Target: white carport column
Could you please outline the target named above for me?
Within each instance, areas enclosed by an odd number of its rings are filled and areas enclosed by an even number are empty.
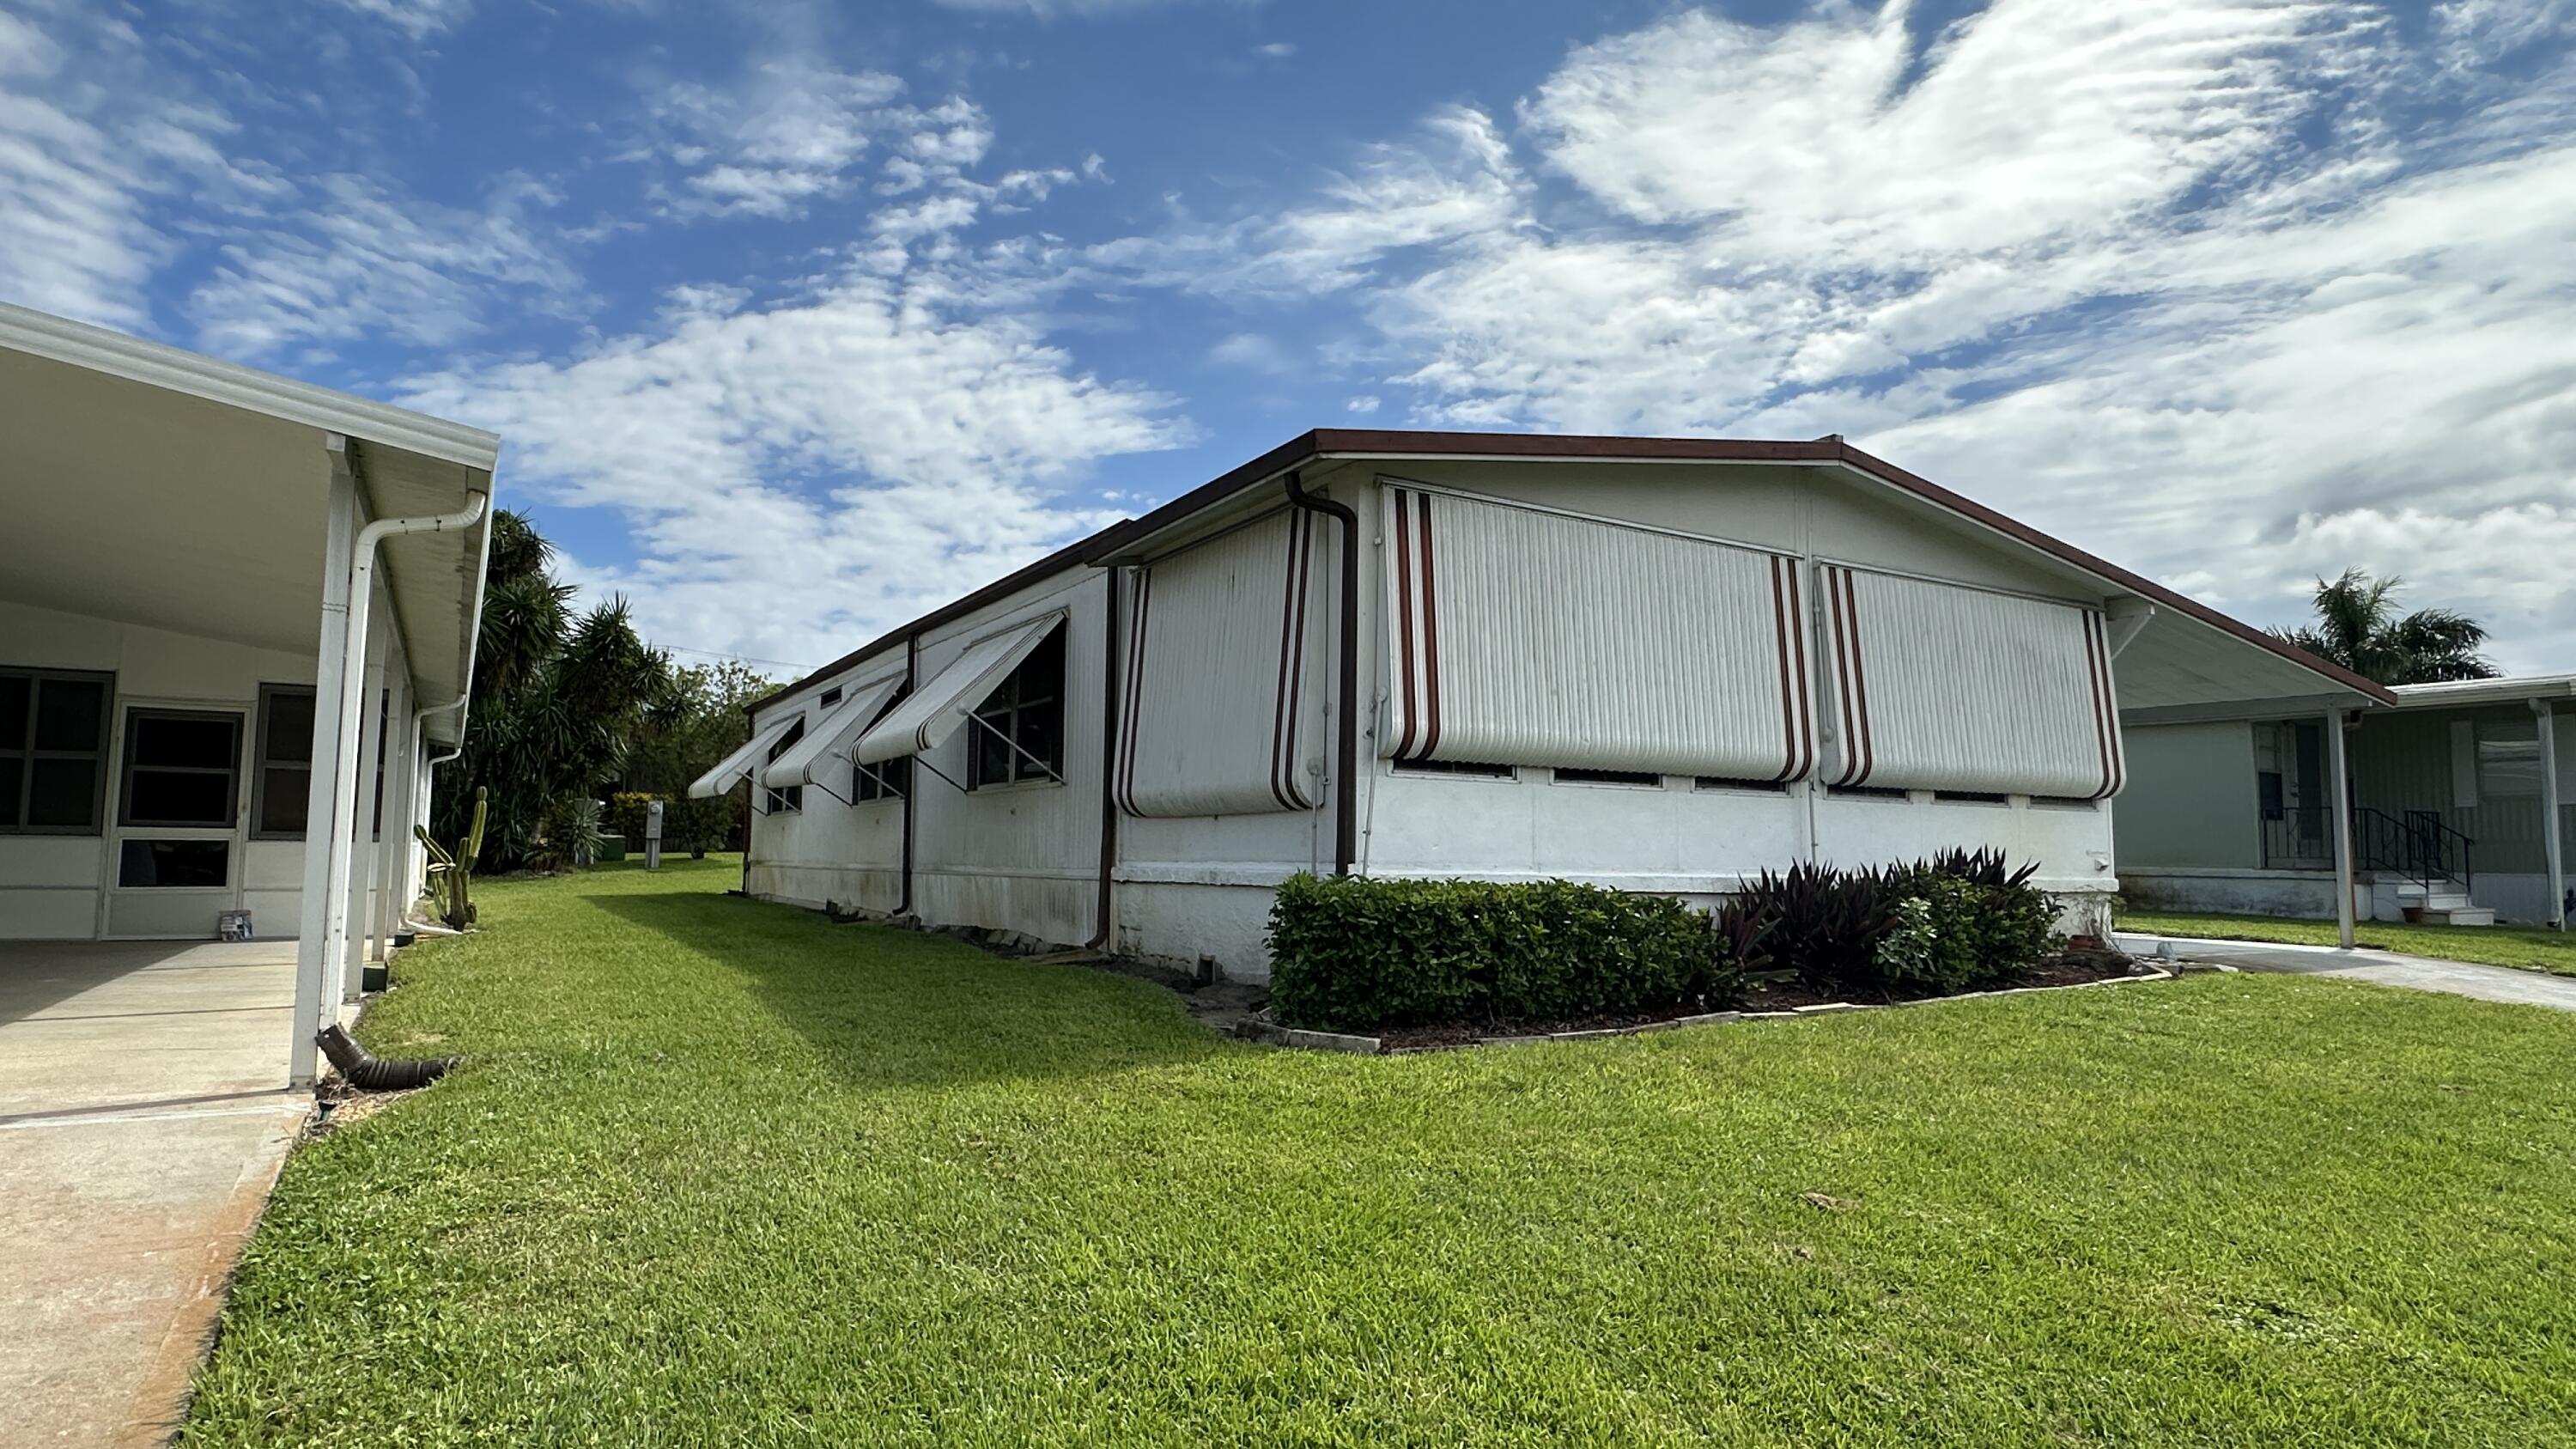
[[[2342,948],[2351,949],[2356,945],[2354,892],[2355,888],[2351,808],[2351,789],[2348,769],[2344,711],[2332,708],[2325,713],[2323,724],[2329,744],[2331,791],[2334,822],[2339,938]]]
[[[360,530],[349,554],[347,595],[349,616],[344,641],[344,661],[336,710],[336,730],[342,739],[359,737],[363,711],[371,706],[359,650],[347,645],[367,639],[377,546],[386,537],[467,528],[483,517],[489,496],[478,491],[470,495],[469,506],[455,514],[379,520]],[[333,851],[333,877],[323,895],[330,919],[325,923],[321,961],[327,979],[316,983],[317,996],[325,988],[331,964],[348,961],[353,870],[349,850]],[[365,762],[353,754],[343,756],[332,775],[333,838],[343,842],[355,839],[362,786],[370,777],[360,769]],[[303,1029],[318,1032],[323,1022],[317,1015]],[[317,706],[317,732],[322,728]]]
[[[386,628],[381,622],[371,628],[357,738],[355,798],[347,832],[339,838],[347,851],[339,888],[347,896],[342,905],[340,943],[335,959],[339,962],[341,985],[335,1000],[344,1002],[356,998],[367,954],[368,900],[375,856],[371,812],[374,782],[382,763],[383,731],[387,693]]]
[[[356,525],[356,481],[347,461],[345,438],[327,436],[328,473],[320,633],[316,661],[316,710],[314,714],[300,905],[294,1021],[290,1028],[290,1086],[306,1086],[315,1081],[318,1052],[315,1036],[321,1022],[329,956],[327,939],[332,873],[335,785],[341,773],[342,743],[339,711],[322,705],[340,698],[346,667],[350,569]]]
[[[2536,716],[2537,738],[2543,778],[2541,798],[2543,837],[2548,883],[2547,918],[2554,929],[2566,930],[2566,880],[2564,864],[2564,818],[2555,735],[2555,717],[2551,702],[2543,698],[2528,701]]]
[[[413,745],[416,729],[411,718],[407,667],[393,671],[385,721],[387,733],[382,819],[375,848],[375,894],[372,929],[376,959],[391,961],[393,934],[398,929],[407,901],[399,896],[400,885],[407,876],[406,862],[412,804]]]

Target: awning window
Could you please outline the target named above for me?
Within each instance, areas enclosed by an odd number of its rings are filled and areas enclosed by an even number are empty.
[[[1828,786],[1904,788],[2102,798],[2117,793],[2124,779],[2113,682],[2102,614],[2087,607],[1829,564],[1821,569],[1835,668],[1827,691],[1837,723],[1837,749],[1823,777]]]
[[[801,714],[790,714],[756,731],[749,741],[691,784],[688,793],[691,798],[706,798],[725,794],[744,779],[790,726],[802,718]]]
[[[1797,560],[1767,550],[1443,492],[1387,488],[1390,724],[1381,733],[1380,752],[1402,760],[1647,772],[1780,782],[1805,776],[1814,759]]]
[[[795,744],[766,767],[762,774],[762,784],[772,788],[799,787],[818,783],[817,775],[826,760],[842,756],[848,745],[873,722],[901,684],[902,676],[897,674],[861,686],[846,695]]]
[[[1312,512],[1285,510],[1140,568],[1127,609],[1127,666],[1117,789],[1119,804],[1130,814],[1167,817],[1224,815],[1311,809],[1317,802],[1305,754],[1320,738],[1301,739],[1316,708],[1307,659],[1328,657],[1316,627],[1322,611],[1310,608],[1318,532]]]
[[[978,640],[967,648],[961,656],[861,736],[850,757],[862,767],[934,749],[964,724],[975,707],[1068,617],[1061,610]]]

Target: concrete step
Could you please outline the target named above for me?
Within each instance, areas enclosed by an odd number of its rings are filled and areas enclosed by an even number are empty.
[[[2395,894],[2400,904],[2423,907],[2428,910],[2453,910],[2469,908],[2474,904],[2466,891],[2451,887],[2437,887],[2429,891],[2421,883],[2406,883],[2396,887]]]
[[[2492,908],[2460,907],[2427,910],[2424,918],[2427,922],[2461,926],[2493,926],[2496,922],[2496,914]]]

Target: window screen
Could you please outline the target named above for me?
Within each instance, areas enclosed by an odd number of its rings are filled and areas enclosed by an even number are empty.
[[[1023,780],[1061,778],[1063,739],[1064,629],[1055,629],[1046,637],[973,713],[976,723],[969,746],[969,789]]]
[[[101,827],[107,718],[113,675],[0,668],[0,833],[96,834]]]
[[[131,826],[224,828],[233,823],[238,782],[241,717],[235,714],[140,709],[129,712],[123,767],[121,823]]]
[[[316,693],[310,688],[290,686],[263,686],[255,764],[253,834],[269,838],[303,838],[306,829]]]

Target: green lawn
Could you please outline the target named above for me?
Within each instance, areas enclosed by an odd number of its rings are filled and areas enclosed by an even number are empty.
[[[1273,1051],[1216,1040],[1143,982],[1000,960],[953,943],[725,897],[732,861],[483,887],[484,932],[412,953],[362,1034],[377,1050],[466,1052],[448,1081],[295,1154],[248,1254],[185,1431],[186,1444],[915,1444],[2534,1445],[2576,1443],[2576,1016],[2301,977],[2229,975],[1674,1032],[1606,1042],[1387,1058]]]
[[[2478,927],[2363,921],[2356,925],[2357,945],[2417,955],[2576,976],[2576,936],[2546,929],[2502,926]],[[2124,908],[2117,913],[2117,927],[2122,930],[2197,938],[2280,942],[2331,946],[2339,943],[2339,927],[2335,921],[2207,913],[2178,913]]]

